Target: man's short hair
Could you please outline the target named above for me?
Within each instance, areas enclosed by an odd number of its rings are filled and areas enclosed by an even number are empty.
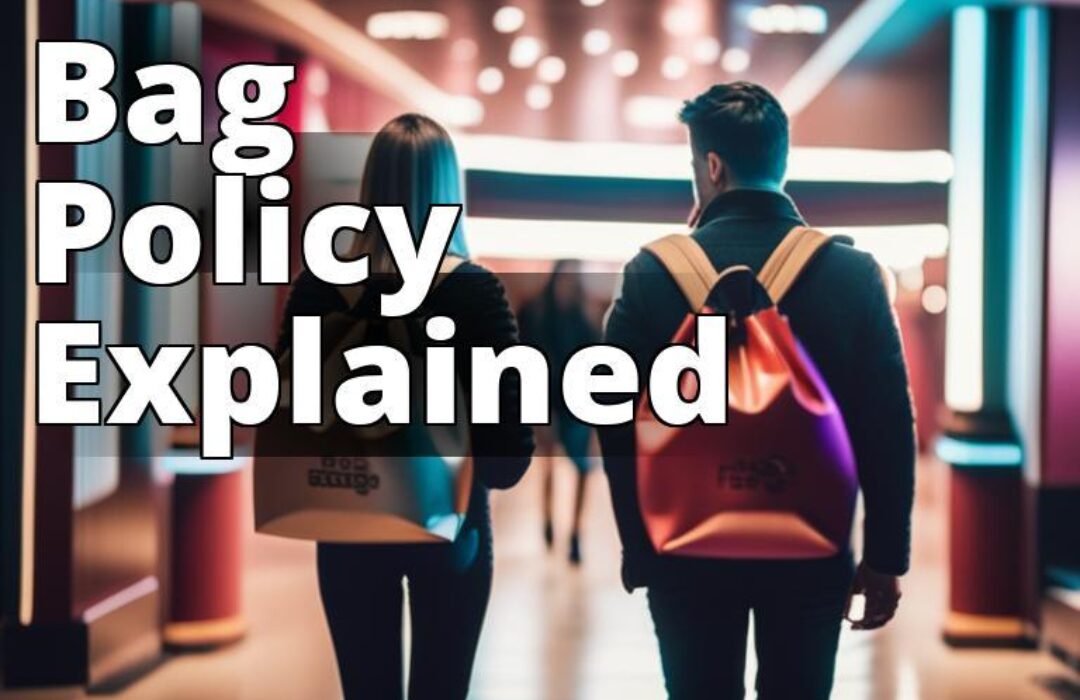
[[[744,182],[782,182],[786,169],[789,144],[789,128],[787,116],[774,96],[760,85],[742,81],[715,85],[700,95],[684,102],[678,118],[688,126],[693,147],[703,154],[713,151],[723,160],[736,180]]]

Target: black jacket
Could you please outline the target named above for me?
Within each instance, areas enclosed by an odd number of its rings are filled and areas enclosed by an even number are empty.
[[[830,387],[846,421],[856,459],[865,508],[863,561],[881,573],[903,574],[908,568],[916,448],[912,405],[899,332],[880,267],[870,255],[834,241],[813,260],[779,306]],[[787,195],[759,190],[737,190],[720,195],[707,206],[692,237],[702,245],[717,270],[743,263],[757,271],[791,227],[805,223]],[[673,280],[653,254],[642,251],[626,265],[621,288],[606,324],[606,342],[627,349],[639,363],[639,374],[644,383],[651,360],[669,341],[690,308]],[[628,589],[734,566],[739,562],[656,556],[643,527],[636,491],[633,425],[600,429],[601,442],[624,553],[623,579]]]

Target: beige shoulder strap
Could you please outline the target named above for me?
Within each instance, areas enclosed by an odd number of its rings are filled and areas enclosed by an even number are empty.
[[[700,311],[704,307],[707,297],[720,277],[705,252],[690,236],[683,234],[672,234],[646,245],[645,248],[657,257],[676,282],[694,312]]]
[[[802,271],[830,239],[827,235],[808,227],[794,227],[783,239],[761,269],[758,278],[769,294],[774,303],[779,303],[797,279]]]
[[[457,256],[447,254],[443,259],[433,281],[431,290],[434,290],[440,283],[463,263],[467,260]],[[359,300],[363,292],[364,286],[361,284],[345,286],[336,286],[338,293],[345,299],[347,306],[351,309]]]
[[[447,254],[443,259],[437,274],[433,283],[433,288],[439,284],[441,280],[450,274],[466,261],[466,259],[458,256]]]

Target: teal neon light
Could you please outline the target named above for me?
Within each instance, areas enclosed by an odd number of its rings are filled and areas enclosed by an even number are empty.
[[[238,455],[231,459],[202,459],[195,450],[172,450],[156,458],[156,467],[165,472],[180,475],[206,475],[225,474],[241,470],[247,466],[251,459],[251,455]]]
[[[989,442],[966,440],[942,435],[935,444],[935,452],[939,459],[954,466],[967,468],[988,467],[1000,467],[1020,468],[1024,456],[1020,446],[1011,442]]]
[[[1012,145],[1015,150],[1011,187],[1013,221],[1010,230],[1010,249],[1009,340],[1007,348],[1007,401],[1020,438],[1028,448],[1030,458],[1025,465],[1025,473],[1031,483],[1038,483],[1041,470],[1039,461],[1042,426],[1043,389],[1043,357],[1045,226],[1047,191],[1048,91],[1050,71],[1050,8],[1029,6],[1017,10],[1016,35],[1014,51],[1013,124]]]
[[[950,138],[955,170],[949,193],[949,216],[948,305],[946,326],[945,403],[953,410],[971,412],[982,409],[984,398],[983,298],[984,272],[984,197],[987,58],[987,14],[985,8],[968,6],[955,10],[953,22],[951,119]]]

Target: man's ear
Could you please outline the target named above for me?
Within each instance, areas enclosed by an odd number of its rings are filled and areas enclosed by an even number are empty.
[[[706,156],[707,160],[708,176],[711,183],[719,190],[723,190],[725,182],[727,178],[726,167],[722,159],[714,152],[709,151]]]

